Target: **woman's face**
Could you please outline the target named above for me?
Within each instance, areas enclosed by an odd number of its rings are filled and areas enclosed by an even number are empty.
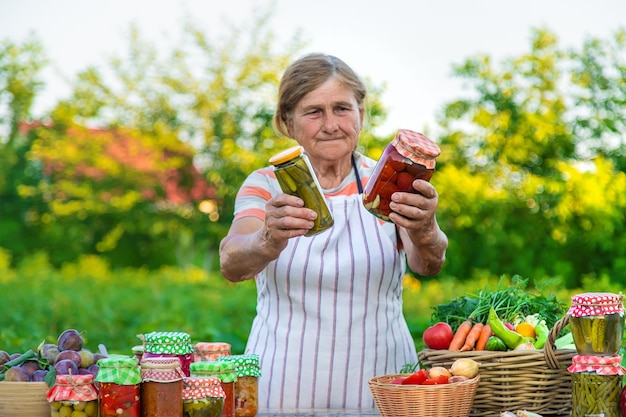
[[[359,108],[357,101],[352,90],[333,77],[316,89],[304,96],[296,106],[294,113],[288,124],[290,134],[305,150],[312,160],[320,160],[335,161],[350,154],[356,148],[363,120],[363,110]]]

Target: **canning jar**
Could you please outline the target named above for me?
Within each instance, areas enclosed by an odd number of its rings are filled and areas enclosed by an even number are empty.
[[[422,134],[401,128],[394,139],[386,146],[369,179],[364,189],[363,196],[363,203],[366,209],[377,217],[389,222],[391,195],[396,192],[400,191],[404,192],[417,193],[412,186],[414,180],[419,179],[430,181],[435,169],[436,158],[440,153],[439,146]]]
[[[261,375],[259,363],[259,354],[246,354],[244,355],[236,355],[218,358],[219,361],[229,361],[235,364],[235,370],[237,375],[237,379],[235,383],[235,417],[255,417],[258,411],[258,379]]]
[[[101,359],[98,361],[99,369],[95,380],[99,383],[99,395],[100,417],[140,417],[140,394],[142,377],[139,365],[139,360],[135,357],[114,356]]]
[[[190,375],[189,367],[193,360],[193,346],[191,342],[191,338],[189,334],[182,332],[152,332],[147,334],[137,336],[144,341],[144,349],[143,358],[160,357],[175,357],[179,359],[181,363],[181,368],[186,377]]]
[[[98,391],[94,383],[94,375],[90,374],[82,375],[56,375],[55,383],[47,392],[46,397],[51,406],[51,417],[80,415],[88,417],[97,417],[99,413],[98,402]]]
[[[224,404],[221,417],[235,417],[235,384],[237,379],[237,375],[235,369],[235,364],[229,361],[212,361],[208,362],[195,362],[191,364],[191,376],[200,377],[217,377],[220,381],[225,395],[224,400]]]
[[[572,304],[568,312],[572,334],[578,354],[585,355],[613,356],[618,354],[621,347],[624,328],[624,317],[623,298],[622,294],[602,293],[586,293],[572,296]]]
[[[182,381],[185,376],[180,366],[180,360],[175,357],[152,357],[143,359],[141,365],[141,373],[142,377],[141,390],[141,417],[181,417],[183,412],[182,389]]]
[[[572,363],[568,368],[572,377],[572,417],[588,417],[592,416],[615,417],[620,417],[620,396],[622,388],[622,380],[625,370],[621,365],[622,357],[618,355],[603,357],[599,356],[575,355],[572,359]]]
[[[304,201],[304,206],[317,212],[313,228],[308,231],[304,236],[312,236],[330,228],[334,223],[334,221],[324,194],[308,158],[304,151],[302,146],[295,146],[282,151],[271,157],[269,161],[273,168],[277,179],[283,192],[292,195],[299,197]]]
[[[221,381],[215,377],[186,377],[183,381],[183,417],[221,417],[225,394],[221,386]]]
[[[197,342],[194,346],[194,362],[207,361],[214,361],[218,358],[224,356],[229,356],[231,353],[231,346],[229,343],[221,342]]]

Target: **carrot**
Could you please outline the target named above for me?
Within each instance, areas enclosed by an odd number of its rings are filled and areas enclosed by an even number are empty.
[[[464,344],[467,336],[472,328],[472,321],[469,319],[467,319],[458,327],[448,348],[448,350],[459,351]]]
[[[487,343],[492,334],[492,332],[491,328],[489,324],[484,324],[483,328],[475,346],[475,350],[485,350],[486,348]]]
[[[484,327],[483,323],[477,322],[473,326],[467,336],[463,346],[459,349],[462,351],[470,351],[474,350],[475,345],[481,334],[482,330]]]

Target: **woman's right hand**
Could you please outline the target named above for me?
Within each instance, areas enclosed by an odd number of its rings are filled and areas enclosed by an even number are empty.
[[[314,221],[318,214],[313,210],[304,207],[304,201],[298,197],[287,194],[279,194],[267,202],[265,207],[266,212],[262,235],[263,239],[268,242],[272,242],[282,250],[287,244],[289,238],[305,235],[314,225]]]

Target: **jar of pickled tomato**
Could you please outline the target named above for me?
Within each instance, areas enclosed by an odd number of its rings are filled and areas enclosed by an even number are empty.
[[[417,193],[412,185],[414,180],[419,179],[430,181],[436,165],[436,157],[440,155],[440,150],[439,146],[422,134],[410,130],[402,129],[397,132],[396,137],[385,148],[377,164],[364,189],[363,196],[363,204],[369,212],[384,220],[389,221],[391,194],[400,191],[404,192]]]
[[[229,343],[221,342],[197,342],[194,346],[194,362],[207,361],[214,361],[218,358],[223,356],[227,356],[231,355],[231,346]]]
[[[224,403],[225,394],[222,388],[220,379],[214,377],[186,377],[183,381],[183,417],[221,417]]]
[[[48,390],[46,396],[47,400],[50,404],[51,416],[63,416],[80,415],[90,417],[97,417],[99,412],[98,401],[98,391],[94,382],[94,375],[90,374],[69,375],[63,374],[56,376],[55,384]]]
[[[179,359],[181,363],[181,368],[186,377],[190,375],[190,365],[193,361],[193,346],[191,342],[191,338],[189,334],[182,332],[152,332],[147,334],[137,336],[144,341],[144,349],[143,358],[160,357],[175,357]]]
[[[261,375],[258,354],[246,354],[242,355],[235,355],[217,358],[220,361],[229,361],[234,363],[237,376],[235,384],[235,417],[255,417],[258,411],[258,379]]]
[[[99,395],[100,417],[140,417],[140,394],[142,378],[139,366],[139,360],[135,357],[116,356],[101,359],[98,361],[99,369],[95,380],[99,383]]]
[[[314,221],[314,226],[304,236],[312,236],[328,229],[334,224],[334,220],[324,194],[308,158],[302,146],[296,146],[284,150],[271,157],[269,161],[273,167],[276,177],[281,188],[284,193],[300,197],[304,202],[305,207],[313,210],[317,213],[317,217]]]
[[[191,377],[216,377],[220,380],[222,388],[224,392],[224,404],[221,417],[235,417],[235,384],[237,380],[237,376],[234,363],[230,361],[221,361],[202,362],[195,362],[191,364]]]
[[[576,294],[572,298],[572,303],[568,312],[571,330],[578,354],[583,355],[613,356],[618,354],[622,345],[622,341],[624,330],[624,318],[623,295],[610,293],[591,293]]]
[[[141,365],[141,376],[142,376],[140,401],[141,417],[181,417],[183,413],[183,409],[182,392],[183,388],[182,381],[185,376],[180,366],[180,360],[175,357],[152,357],[143,359]]]

